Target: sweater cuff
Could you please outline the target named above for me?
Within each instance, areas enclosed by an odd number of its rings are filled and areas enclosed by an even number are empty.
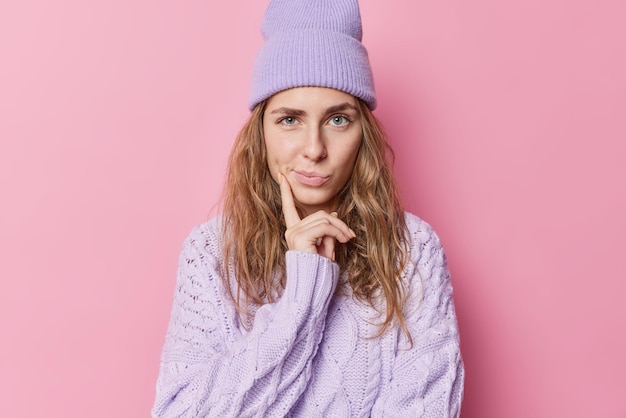
[[[286,283],[284,292],[282,297],[302,305],[314,307],[324,306],[334,292],[339,274],[339,266],[328,258],[312,253],[291,250],[286,252]]]

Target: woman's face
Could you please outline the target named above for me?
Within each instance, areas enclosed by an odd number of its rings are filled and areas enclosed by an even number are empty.
[[[338,204],[338,194],[351,176],[362,139],[362,130],[360,116],[355,98],[348,94],[334,89],[317,87],[299,87],[277,93],[268,100],[263,118],[263,125],[268,166],[272,176],[276,181],[280,182],[280,174],[284,175],[291,187],[295,200],[306,216],[318,210],[334,211]]]

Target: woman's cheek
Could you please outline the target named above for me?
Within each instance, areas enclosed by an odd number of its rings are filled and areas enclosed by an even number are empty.
[[[279,182],[280,174],[281,176],[282,172],[279,164],[278,161],[274,160],[269,162],[269,167],[271,176],[273,177],[275,181]]]

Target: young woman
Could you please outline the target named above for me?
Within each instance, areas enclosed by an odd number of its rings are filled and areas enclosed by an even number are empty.
[[[463,370],[450,280],[442,247],[433,230],[422,220],[401,210],[390,165],[390,151],[379,124],[371,112],[376,104],[368,58],[362,45],[360,16],[356,0],[272,0],[262,23],[266,43],[257,58],[250,106],[252,111],[233,148],[229,163],[223,215],[193,229],[183,246],[172,312],[161,363],[153,417],[218,417],[275,416],[330,417],[393,416],[438,417],[459,416],[463,389]]]

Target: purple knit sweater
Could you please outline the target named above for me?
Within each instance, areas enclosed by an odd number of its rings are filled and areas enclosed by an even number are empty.
[[[443,249],[430,225],[407,213],[406,218],[410,233],[412,260],[403,277],[411,294],[404,314],[413,339],[413,347],[398,327],[393,327],[377,338],[372,338],[379,329],[380,314],[371,306],[351,296],[349,291],[334,292],[341,280],[338,264],[321,256],[292,250],[286,253],[286,287],[278,302],[258,308],[247,331],[241,324],[219,274],[222,254],[220,234],[220,217],[196,227],[186,240],[182,251],[171,317],[161,360],[153,417],[370,417],[458,417],[462,398],[464,374],[450,280]],[[384,301],[375,307],[384,311]]]

